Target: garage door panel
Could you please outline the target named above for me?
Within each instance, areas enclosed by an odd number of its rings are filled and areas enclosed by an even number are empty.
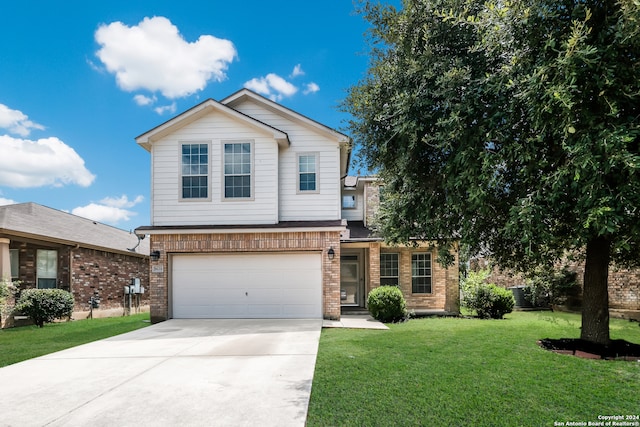
[[[173,318],[276,318],[280,317],[299,318],[318,318],[322,316],[322,282],[321,255],[317,253],[281,253],[277,254],[242,254],[174,255],[172,259],[172,300]]]

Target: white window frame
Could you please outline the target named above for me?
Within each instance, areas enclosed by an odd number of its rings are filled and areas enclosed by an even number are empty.
[[[400,254],[396,252],[380,252],[380,285],[389,285],[389,283],[383,283],[383,279],[395,279],[395,283],[391,285],[398,286],[400,285],[399,279],[400,273]],[[390,255],[395,255],[396,267],[395,265],[396,271],[396,276],[390,275],[383,275],[383,256],[387,256]]]
[[[55,280],[53,288],[57,288],[58,272],[58,250],[38,249],[36,252],[36,284],[37,288],[51,288],[49,287],[41,287],[40,280]]]
[[[221,140],[221,195],[222,201],[232,202],[253,201],[255,198],[255,188],[254,184],[255,176],[255,163],[254,159],[255,155],[255,145],[253,140]],[[249,144],[250,150],[250,171],[249,175],[250,181],[249,187],[250,195],[249,197],[226,197],[226,178],[230,176],[247,175],[245,174],[227,174],[225,168],[225,146],[230,145],[243,144]]]
[[[413,294],[433,294],[433,263],[432,256],[430,252],[415,252],[411,254],[411,279],[412,277],[411,289]],[[414,256],[422,256],[424,255],[428,256],[429,264],[428,271],[429,269],[429,274],[422,274],[420,275],[416,274],[416,269],[414,265]],[[429,280],[429,292],[424,292],[416,291],[416,286],[427,286],[424,284],[415,284],[415,279],[422,279],[427,277]]]
[[[298,194],[316,194],[320,192],[319,183],[319,152],[301,152],[297,153],[296,160],[296,166],[297,170],[296,175],[297,179],[296,184],[296,189]],[[304,174],[309,174],[314,173],[315,189],[311,190],[302,190],[300,187],[302,182],[301,177]],[[314,163],[314,172],[301,171],[301,164],[300,162],[302,157],[313,157]]]
[[[179,189],[178,187],[179,195],[179,200],[185,202],[194,202],[211,201],[211,145],[210,141],[194,140],[196,141],[180,141],[179,146],[180,151],[179,154]],[[206,180],[207,186],[207,197],[184,197],[184,191],[183,178],[191,176],[203,176],[200,174],[184,174],[184,166],[182,157],[183,155],[183,147],[188,145],[190,146],[197,145],[205,145],[207,148]]]

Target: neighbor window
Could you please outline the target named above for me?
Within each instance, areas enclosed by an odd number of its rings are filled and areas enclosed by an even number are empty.
[[[205,199],[209,197],[208,186],[209,163],[208,148],[208,144],[182,144],[182,199]]]
[[[317,157],[315,154],[300,154],[298,157],[298,190],[301,192],[313,192],[317,191],[317,165],[316,161]]]
[[[56,250],[37,250],[36,270],[37,284],[37,288],[43,289],[52,288],[56,288],[57,278],[57,267],[58,255]]]
[[[354,195],[343,195],[342,198],[342,208],[345,209],[355,209],[356,207],[356,196]]]
[[[243,142],[239,143],[224,143],[224,198],[251,198],[251,172],[252,168],[251,155],[251,142]]]
[[[10,260],[11,276],[12,280],[17,280],[19,277],[19,249],[10,249]]]
[[[412,256],[412,293],[432,293],[431,278],[431,253],[414,253]]]
[[[380,285],[389,285],[398,286],[398,278],[399,274],[398,261],[398,253],[380,253]]]

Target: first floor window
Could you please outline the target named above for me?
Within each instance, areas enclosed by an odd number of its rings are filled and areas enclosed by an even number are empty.
[[[209,167],[208,144],[182,144],[181,174],[182,178],[182,199],[205,199],[209,197],[208,192],[208,175]]]
[[[398,253],[380,253],[380,286],[389,285],[398,286],[398,278],[399,274],[398,261]]]
[[[252,168],[251,159],[251,142],[244,142],[240,143],[224,143],[224,198],[251,198],[251,172]]]
[[[57,267],[58,255],[56,250],[37,250],[37,259],[36,261],[37,265],[36,270],[37,284],[37,288],[43,289],[52,288],[56,288],[57,280]]]
[[[12,280],[17,280],[19,277],[19,249],[10,249],[10,256],[11,276]]]
[[[431,253],[414,253],[412,256],[412,293],[432,293],[431,276]]]

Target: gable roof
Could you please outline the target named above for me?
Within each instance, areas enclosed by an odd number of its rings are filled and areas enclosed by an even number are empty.
[[[290,143],[288,135],[284,132],[258,120],[216,101],[212,99],[208,99],[158,126],[142,134],[135,138],[136,142],[149,152],[153,142],[183,127],[212,112],[219,112],[242,122],[260,131],[270,134],[276,141],[279,145],[288,146]]]
[[[312,119],[290,109],[248,89],[244,88],[227,97],[220,101],[220,103],[235,109],[236,106],[246,101],[251,101],[288,119],[309,128],[330,139],[334,140],[339,144],[341,151],[341,162],[340,169],[342,174],[346,175],[349,166],[351,153],[351,138],[348,136]]]
[[[234,106],[239,104],[247,100],[250,100],[267,108],[287,118],[292,121],[302,124],[315,130],[320,133],[341,143],[349,143],[351,138],[329,127],[290,109],[246,88],[240,90],[220,101],[221,104],[234,108]]]
[[[134,252],[129,250],[138,244],[138,238],[132,233],[68,213],[30,202],[26,203],[0,206],[0,236],[7,235],[67,245],[77,245],[81,247],[123,253],[136,256],[144,256],[149,254],[149,241],[142,240]]]

